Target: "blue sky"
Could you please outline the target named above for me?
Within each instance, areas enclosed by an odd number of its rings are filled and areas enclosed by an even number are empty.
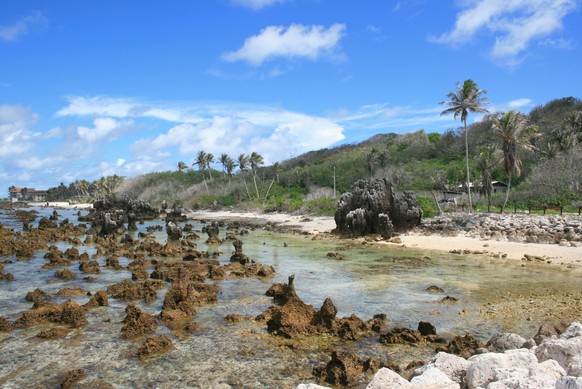
[[[0,196],[5,196],[9,185],[41,189],[81,179],[93,180],[111,174],[130,177],[151,171],[173,170],[179,160],[191,164],[199,149],[218,155],[260,152],[270,164],[308,151],[363,140],[378,133],[415,131],[438,132],[461,125],[450,117],[440,117],[443,106],[438,105],[459,81],[471,78],[488,91],[491,112],[518,109],[526,112],[553,99],[570,96],[582,97],[582,79],[580,75],[582,26],[581,0],[469,0],[447,1],[421,0],[256,0],[146,1],[78,0],[43,1],[22,0],[0,2]]]

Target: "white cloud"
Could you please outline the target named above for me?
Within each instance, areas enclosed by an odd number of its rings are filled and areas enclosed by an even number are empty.
[[[519,108],[524,107],[531,106],[533,102],[533,100],[528,98],[520,98],[522,99],[517,99],[509,102],[508,105],[511,108]]]
[[[469,43],[475,40],[477,35],[485,30],[489,31],[495,38],[495,42],[490,50],[491,59],[507,64],[515,64],[519,62],[518,56],[528,49],[532,42],[548,36],[562,28],[562,21],[566,15],[576,9],[576,0],[476,0],[464,3],[469,6],[457,15],[455,25],[452,31],[430,39],[435,42],[457,46]]]
[[[24,17],[12,24],[4,26],[0,26],[0,40],[10,42],[15,41],[22,36],[27,35],[32,28],[44,28],[48,22],[45,16],[41,12],[37,11]]]
[[[111,118],[96,118],[93,122],[94,127],[90,128],[83,126],[79,126],[77,129],[77,134],[82,141],[90,143],[114,139],[120,135],[119,133],[123,131],[125,128],[133,125],[133,121],[130,120],[121,122]]]
[[[232,4],[239,5],[245,7],[250,8],[254,10],[259,10],[265,7],[273,5],[277,3],[282,3],[286,1],[287,0],[232,0]]]
[[[38,119],[38,115],[33,112],[30,108],[17,105],[0,105],[0,134],[5,133],[9,133],[15,131],[28,129],[36,123]]]
[[[278,57],[292,58],[301,57],[313,60],[326,55],[331,57],[338,46],[340,40],[345,34],[346,24],[335,24],[327,29],[318,25],[306,26],[298,24],[293,24],[288,27],[280,26],[269,26],[262,30],[259,35],[252,36],[246,39],[242,47],[236,51],[223,53],[221,57],[226,62],[246,61],[252,65],[259,66],[265,61]]]

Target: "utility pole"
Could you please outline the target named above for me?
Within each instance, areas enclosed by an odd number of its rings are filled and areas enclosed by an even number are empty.
[[[336,191],[336,169],[334,164],[333,169],[333,197],[336,198],[337,198]]]

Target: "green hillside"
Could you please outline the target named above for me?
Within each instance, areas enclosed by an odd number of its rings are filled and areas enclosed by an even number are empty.
[[[125,180],[113,187],[106,187],[107,191],[143,199],[155,204],[165,201],[193,208],[230,207],[292,212],[301,209],[307,212],[332,214],[340,193],[347,191],[355,180],[371,177],[386,177],[399,191],[414,190],[429,198],[433,192],[439,196],[444,191],[458,191],[465,180],[465,140],[460,120],[459,127],[440,134],[422,129],[414,132],[400,135],[394,133],[378,134],[363,142],[312,151],[271,166],[263,166],[261,159],[228,173],[225,165],[212,158],[208,164],[201,162],[192,168],[177,160],[178,170],[171,172],[157,172]],[[529,139],[535,148],[531,151],[517,148],[517,154],[521,162],[521,175],[513,174],[508,206],[525,207],[536,204],[573,206],[582,200],[582,100],[568,96],[535,108],[525,116],[529,123],[537,126],[538,133]],[[480,187],[484,173],[478,162],[486,146],[499,150],[488,149],[497,159],[490,170],[490,180],[504,182],[508,180],[502,159],[500,139],[493,130],[493,121],[502,118],[502,113],[494,113],[469,126],[469,147],[471,180],[476,189]],[[486,206],[486,196],[475,193],[475,200],[478,206]],[[500,206],[505,196],[493,195],[492,206]],[[236,166],[237,159],[233,156],[230,161]],[[334,199],[334,181],[337,195]]]

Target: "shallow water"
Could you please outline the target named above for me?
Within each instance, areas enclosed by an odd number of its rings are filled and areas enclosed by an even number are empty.
[[[339,310],[338,316],[347,316],[353,313],[366,320],[378,313],[387,313],[390,326],[416,327],[419,321],[431,321],[442,335],[471,333],[484,341],[497,331],[515,331],[531,337],[539,324],[518,317],[509,324],[485,319],[479,311],[489,298],[511,290],[563,286],[573,288],[582,286],[577,276],[545,267],[522,267],[517,263],[480,256],[460,256],[396,247],[369,245],[349,245],[352,241],[312,240],[310,236],[274,233],[259,228],[243,238],[245,254],[262,264],[273,265],[278,273],[274,277],[266,279],[251,278],[217,281],[220,292],[217,303],[201,308],[194,318],[199,327],[193,334],[179,337],[160,324],[156,333],[168,334],[175,348],[163,356],[142,363],[134,356],[142,341],[127,341],[120,338],[120,323],[125,316],[124,310],[128,303],[110,298],[110,306],[91,310],[87,314],[89,323],[85,328],[72,330],[63,340],[41,340],[34,335],[49,327],[37,327],[0,334],[0,383],[5,387],[55,387],[68,370],[84,368],[87,376],[81,383],[107,382],[117,387],[293,387],[300,383],[313,381],[312,368],[328,361],[331,346],[357,352],[361,356],[389,357],[403,366],[413,359],[426,358],[431,351],[413,347],[383,346],[374,338],[354,343],[318,346],[315,340],[305,341],[306,349],[286,347],[285,342],[269,336],[264,328],[250,321],[228,326],[223,319],[228,313],[255,317],[273,303],[264,293],[274,282],[287,282],[288,275],[295,274],[295,290],[305,302],[318,308],[330,296]],[[86,282],[75,264],[67,268],[77,273],[77,280],[65,281],[55,279],[53,275],[57,269],[39,270],[44,262],[42,251],[30,259],[5,265],[5,271],[15,275],[15,282],[0,281],[0,315],[12,322],[33,304],[25,300],[26,293],[39,287],[53,296],[62,288],[80,288],[95,292],[131,276],[131,272],[103,269],[94,282]],[[201,239],[198,249],[223,252],[219,260],[226,265],[232,250],[230,243],[209,247]],[[165,289],[158,291],[158,299],[151,304],[139,303],[140,308],[157,315],[162,305]],[[7,227],[20,228],[18,222],[13,221],[1,210],[0,221]],[[59,210],[60,220],[66,217],[72,222],[76,222],[76,211]],[[446,294],[460,299],[458,304],[438,304]],[[436,284],[446,292],[430,295],[425,288]],[[328,259],[328,252],[340,252],[344,260]],[[92,245],[76,246],[91,255],[96,251]],[[80,296],[73,299],[82,305],[90,297]],[[49,216],[53,209],[39,209],[40,215]],[[138,227],[143,230],[149,225],[162,222],[148,222]],[[60,242],[59,249],[64,250],[70,245]],[[158,238],[163,242],[166,233],[158,233]],[[120,263],[125,265],[130,261],[122,257]],[[60,302],[66,299],[53,298],[52,302]],[[195,222],[195,230],[203,226]],[[98,258],[103,266],[106,258]]]

